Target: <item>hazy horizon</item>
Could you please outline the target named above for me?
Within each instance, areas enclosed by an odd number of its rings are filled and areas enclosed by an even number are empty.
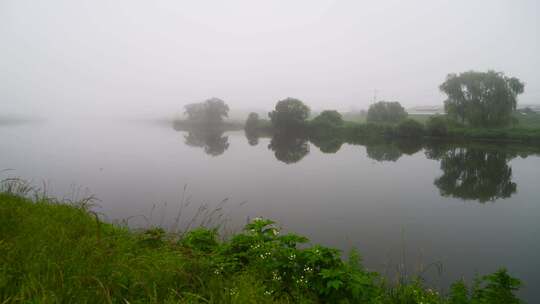
[[[540,5],[534,0],[514,1],[385,1],[371,2],[318,0],[314,1],[205,1],[190,2],[162,1],[154,3],[143,1],[52,1],[42,2],[5,0],[0,3],[0,99],[0,114],[44,117],[95,116],[115,117],[170,116],[180,112],[183,105],[215,96],[224,99],[234,111],[268,110],[279,100],[289,96],[301,99],[313,109],[337,109],[342,111],[367,108],[374,99],[399,101],[405,107],[441,105],[444,98],[438,88],[448,74],[472,70],[485,71],[492,69],[517,77],[526,83],[525,92],[519,99],[520,104],[540,104],[539,16]]]

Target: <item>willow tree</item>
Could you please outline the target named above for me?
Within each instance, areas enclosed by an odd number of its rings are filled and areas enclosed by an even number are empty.
[[[444,83],[440,85],[440,90],[448,96],[444,103],[446,111],[450,117],[459,121],[465,123],[478,127],[497,127],[509,125],[512,121],[512,112],[516,109],[517,103],[517,96],[524,92],[524,84],[518,79],[514,77],[507,77],[501,72],[490,71],[486,72],[480,72],[471,71],[458,74],[449,74]]]

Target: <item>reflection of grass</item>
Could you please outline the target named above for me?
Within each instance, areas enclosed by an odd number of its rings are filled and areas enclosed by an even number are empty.
[[[271,221],[256,219],[248,224],[245,231],[237,234],[227,241],[218,242],[216,229],[196,228],[185,234],[173,234],[156,227],[140,233],[102,222],[94,212],[90,211],[91,204],[88,200],[70,205],[60,203],[43,195],[37,195],[33,201],[19,195],[31,193],[31,186],[18,180],[8,180],[0,194],[0,303],[24,302],[41,303],[288,303],[456,303],[423,286],[420,279],[398,281],[396,285],[389,286],[375,274],[364,269],[356,253],[352,252],[348,262],[342,261],[337,250],[320,246],[305,247],[298,249],[297,245],[306,242],[305,238],[292,234],[282,234]],[[514,303],[513,291],[521,284],[502,270],[481,280],[472,293],[480,303]],[[464,284],[459,282],[453,286],[451,296],[463,296],[461,303],[471,303]]]

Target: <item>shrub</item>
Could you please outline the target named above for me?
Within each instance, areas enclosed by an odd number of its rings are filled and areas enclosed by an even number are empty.
[[[312,124],[317,126],[332,127],[342,126],[344,122],[341,114],[338,112],[334,110],[325,110],[319,115],[313,119]]]
[[[447,122],[445,118],[440,116],[434,116],[430,118],[429,118],[427,122],[426,123],[426,129],[427,133],[431,136],[446,136],[448,133],[448,127]]]
[[[396,135],[400,137],[415,137],[419,138],[423,136],[424,132],[424,126],[419,122],[411,119],[407,119],[399,123],[396,130]]]
[[[453,285],[447,297],[422,285],[422,281],[418,279],[389,286],[374,273],[363,268],[358,252],[352,250],[348,261],[343,261],[338,250],[317,245],[307,247],[307,238],[293,234],[282,234],[273,221],[257,218],[247,224],[243,231],[222,242],[218,241],[216,230],[199,228],[185,234],[179,242],[174,242],[177,236],[156,227],[136,235],[126,229],[102,222],[91,215],[88,210],[61,204],[46,198],[34,201],[0,192],[0,302],[47,303],[311,303],[373,303],[382,304],[405,303],[456,304],[521,304],[515,294],[522,284],[519,280],[510,276],[505,269],[480,278],[470,289],[461,281]]]
[[[384,123],[396,123],[406,118],[408,114],[399,102],[392,102],[380,101],[369,106],[367,116],[367,122]]]
[[[181,243],[183,245],[194,250],[204,252],[209,252],[213,250],[218,246],[217,237],[217,229],[208,229],[203,227],[199,227],[190,231],[182,238]]]
[[[346,300],[362,303],[373,303],[380,290],[375,281],[376,274],[365,271],[361,266],[358,255],[353,252],[348,264],[342,261],[338,250],[317,245],[304,249],[297,248],[299,244],[306,243],[307,238],[293,234],[280,235],[279,229],[275,226],[273,221],[262,219],[255,219],[245,227],[244,233],[238,234],[232,238],[230,242],[224,245],[222,255],[230,258],[221,267],[234,265],[237,271],[246,268],[255,269],[260,276],[264,285],[269,286],[272,293],[276,296],[287,294],[303,294],[307,291],[317,296],[322,302],[333,303],[339,303]]]

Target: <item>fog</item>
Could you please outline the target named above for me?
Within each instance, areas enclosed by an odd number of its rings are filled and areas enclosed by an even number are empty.
[[[224,99],[232,109],[269,109],[281,98],[292,96],[303,100],[314,109],[332,108],[342,110],[366,108],[374,99],[397,100],[407,107],[422,105],[441,105],[443,98],[437,87],[449,72],[493,69],[521,79],[526,83],[525,93],[520,98],[520,103],[540,103],[539,17],[540,8],[537,0],[507,1],[482,0],[472,1],[333,1],[329,0],[265,1],[242,0],[216,1],[143,1],[129,0],[107,1],[46,1],[0,0],[0,114],[48,117],[151,117],[168,116],[181,111],[182,105],[214,96]]]

